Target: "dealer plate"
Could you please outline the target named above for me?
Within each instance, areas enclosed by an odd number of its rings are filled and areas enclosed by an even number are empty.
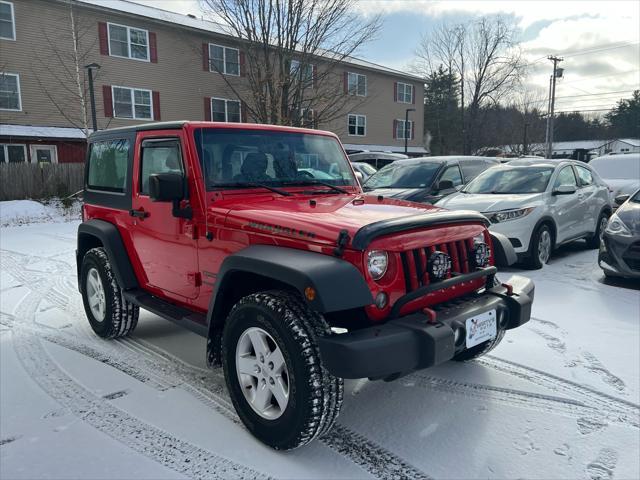
[[[497,331],[496,310],[492,310],[487,312],[477,315],[466,320],[466,348],[470,348],[492,339],[496,337]]]

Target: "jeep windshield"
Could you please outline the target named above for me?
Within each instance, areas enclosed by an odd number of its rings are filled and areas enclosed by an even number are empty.
[[[340,187],[357,186],[356,182],[350,166],[338,141],[334,137],[294,132],[284,132],[269,130],[246,130],[202,128],[195,131],[194,135],[200,163],[204,173],[207,190],[226,188],[267,188],[272,190],[278,187],[305,186],[321,186],[333,193],[344,192]]]
[[[511,168],[505,167],[498,167],[487,170],[481,174],[468,184],[462,191],[462,193],[473,194],[523,194],[540,193],[545,191],[553,172],[553,167],[530,167],[520,166]]]
[[[382,188],[397,188],[410,189],[431,187],[434,177],[440,168],[442,164],[441,162],[416,162],[410,161],[406,162],[401,160],[390,164],[379,170],[370,177],[363,186],[365,190],[370,190]]]

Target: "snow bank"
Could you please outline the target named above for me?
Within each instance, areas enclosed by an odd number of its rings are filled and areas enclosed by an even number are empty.
[[[56,199],[44,203],[30,200],[22,200],[4,201],[0,202],[0,226],[4,227],[13,226],[17,226],[34,223],[48,223],[72,221],[80,218],[80,203],[76,200],[70,207],[64,207],[60,200]]]

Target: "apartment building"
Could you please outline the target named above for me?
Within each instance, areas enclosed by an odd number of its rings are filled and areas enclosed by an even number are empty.
[[[0,0],[0,162],[81,162],[86,148],[84,125],[91,125],[91,110],[88,93],[88,65],[93,65],[97,126],[102,129],[163,120],[208,120],[226,122],[254,122],[247,107],[236,93],[247,88],[243,43],[226,33],[220,25],[188,15],[184,15],[121,0]],[[425,153],[423,145],[423,82],[421,78],[354,58],[339,65],[344,113],[315,127],[332,131],[339,135],[347,150],[377,150],[403,152],[407,135],[408,151],[414,155]],[[310,68],[309,77],[315,77],[316,68],[323,69],[323,58]],[[412,109],[409,122],[405,124],[406,109]]]

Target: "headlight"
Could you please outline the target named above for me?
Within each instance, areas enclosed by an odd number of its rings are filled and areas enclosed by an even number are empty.
[[[611,216],[606,227],[605,232],[609,234],[620,236],[631,237],[631,232],[622,220],[614,212]]]
[[[370,251],[367,255],[367,268],[369,273],[374,280],[378,280],[383,277],[387,270],[388,266],[388,256],[387,252],[374,250],[375,251]]]
[[[451,269],[451,259],[448,255],[444,253],[439,251],[434,251],[430,256],[428,262],[428,270],[430,275],[433,280],[440,280],[445,278],[450,273]]]
[[[482,242],[477,242],[472,251],[472,259],[476,267],[483,267],[488,266],[491,254],[491,249],[486,243]]]
[[[527,215],[533,211],[535,207],[526,207],[528,208],[505,210],[497,212],[489,212],[485,213],[492,223],[498,223],[512,220],[521,218]]]

